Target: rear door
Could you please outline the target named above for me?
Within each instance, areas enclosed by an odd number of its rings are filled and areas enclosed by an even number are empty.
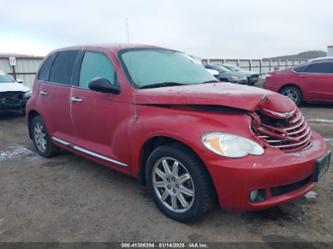
[[[109,80],[110,84],[118,84],[116,75],[116,71],[109,56],[100,52],[90,51],[86,51],[83,56],[79,75],[77,85],[78,86],[73,88],[71,98],[71,108],[72,116],[76,137],[75,145],[77,145],[76,149],[91,156],[95,157],[124,168],[130,162],[127,154],[128,150],[128,119],[131,115],[131,104],[122,102],[122,95],[92,91],[88,86],[90,80],[96,77],[101,77]],[[121,142],[117,143],[115,137]]]
[[[326,101],[333,102],[333,62],[318,62],[309,65],[301,75],[302,80],[307,92],[309,100],[318,101]]]
[[[41,81],[41,85],[39,91],[40,96],[38,105],[43,109],[43,116],[51,136],[59,142],[64,141],[70,141],[74,133],[70,112],[70,96],[72,85],[74,67],[80,51],[73,50],[75,51],[63,51],[55,54],[48,75],[44,76],[44,81]]]

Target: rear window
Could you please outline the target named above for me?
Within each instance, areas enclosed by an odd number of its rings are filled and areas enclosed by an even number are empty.
[[[333,67],[332,63],[328,62],[324,62],[322,63],[317,63],[309,65],[307,69],[306,68],[306,72],[313,73],[318,73],[329,74],[333,73]]]
[[[294,68],[294,71],[297,72],[304,72],[306,68],[308,65],[304,65],[302,66],[298,66]]]
[[[71,84],[71,80],[75,64],[76,59],[79,53],[78,51],[66,51],[62,52],[59,52],[56,56],[52,65],[50,73],[49,81],[57,83],[67,84]]]

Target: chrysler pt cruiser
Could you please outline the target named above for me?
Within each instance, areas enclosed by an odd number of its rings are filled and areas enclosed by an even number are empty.
[[[202,65],[183,53],[178,51],[151,46],[126,44],[70,47],[51,52],[44,61],[36,77],[32,96],[27,105],[26,116],[30,136],[39,154],[44,157],[53,156],[62,148],[139,179],[146,186],[158,208],[166,215],[176,220],[187,221],[198,219],[217,202],[223,208],[237,210],[253,210],[271,207],[296,199],[312,189],[329,167],[330,154],[322,137],[309,127],[300,110],[287,97],[267,90],[221,82],[217,81]]]

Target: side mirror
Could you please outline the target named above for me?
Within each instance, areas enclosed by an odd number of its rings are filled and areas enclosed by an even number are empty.
[[[16,79],[16,82],[19,83],[23,83],[23,80],[21,79]]]
[[[99,77],[95,77],[97,78],[94,78],[90,81],[88,86],[91,90],[95,91],[109,93],[118,94],[120,93],[120,89],[118,85],[113,84],[107,79]]]

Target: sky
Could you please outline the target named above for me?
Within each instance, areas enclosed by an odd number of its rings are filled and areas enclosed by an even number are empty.
[[[333,0],[250,0],[163,0],[95,0],[91,1],[61,0],[54,1],[40,0],[21,1],[15,0],[0,0],[0,53],[7,53],[11,52],[27,54],[44,55],[54,49],[70,45],[104,43],[134,43],[157,45],[182,51],[203,58],[259,58],[291,54],[309,50],[326,50],[328,45],[333,45]]]

